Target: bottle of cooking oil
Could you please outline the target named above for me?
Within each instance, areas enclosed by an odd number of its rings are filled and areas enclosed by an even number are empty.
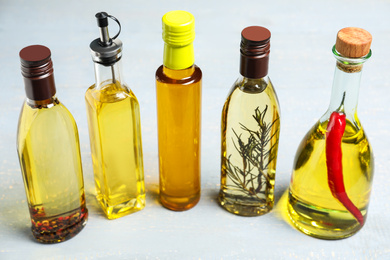
[[[363,64],[371,55],[370,47],[372,38],[369,32],[359,28],[349,27],[339,31],[337,37],[336,44],[333,48],[333,53],[336,59],[336,66],[330,105],[327,111],[306,135],[298,148],[295,159],[289,192],[288,207],[288,212],[293,223],[299,230],[308,235],[324,239],[339,239],[351,236],[363,227],[366,220],[374,169],[374,160],[372,150],[358,117],[357,112],[358,95]]]
[[[82,230],[87,221],[88,213],[85,202],[84,186],[77,128],[74,118],[66,108],[57,98],[50,50],[46,47],[41,45],[33,45],[24,48],[20,52],[22,74],[24,78],[25,88],[27,98],[23,105],[19,120],[17,139],[17,149],[27,197],[31,220],[33,237],[38,241],[44,243],[56,243],[70,239]]]
[[[240,72],[241,76],[236,81],[231,89],[222,111],[221,148],[221,187],[219,195],[219,204],[231,213],[246,216],[255,216],[265,214],[273,208],[274,200],[274,185],[280,126],[279,104],[275,90],[268,76],[268,65],[270,49],[270,40],[271,34],[268,29],[258,26],[246,27],[242,32]]]
[[[158,68],[156,75],[157,108],[158,126],[159,167],[160,177],[160,201],[166,208],[177,211],[186,210],[195,206],[200,198],[200,178],[201,104],[201,86],[202,72],[194,63],[193,41],[195,37],[193,15],[185,11],[172,11],[165,14],[162,19],[163,25],[164,54],[163,65]]]
[[[145,196],[143,163],[139,104],[136,97],[123,80],[121,68],[122,42],[117,38],[118,34],[110,39],[108,31],[108,17],[117,22],[120,29],[120,23],[116,18],[104,12],[96,13],[97,22],[100,29],[100,38],[93,40],[90,45],[92,56],[95,66],[95,75],[96,83],[89,88],[85,95],[87,110],[91,151],[97,194],[97,198],[108,219],[115,219],[143,209],[145,205]]]

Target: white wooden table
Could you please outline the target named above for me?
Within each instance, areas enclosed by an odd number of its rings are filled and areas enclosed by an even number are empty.
[[[359,1],[286,1],[157,1],[123,0],[111,1],[98,0],[90,1],[0,0],[0,78],[1,82],[0,113],[0,259],[249,259],[390,259],[390,157],[389,85],[390,0]],[[373,34],[372,58],[365,64],[359,98],[359,116],[373,147],[375,155],[375,175],[368,218],[365,227],[353,237],[337,241],[325,241],[309,237],[292,228],[283,218],[285,202],[283,195],[288,187],[294,155],[300,140],[326,109],[329,102],[335,62],[331,51],[338,30],[348,26],[358,26],[366,29]],[[42,245],[33,241],[30,229],[29,217],[24,188],[16,152],[16,131],[20,109],[25,96],[18,54],[24,46],[42,43],[51,49],[54,66],[58,97],[73,114],[79,127],[89,219],[88,224],[80,234],[66,242],[53,245]],[[219,207],[216,201],[220,178],[220,120],[222,107],[229,89],[238,76],[240,31],[249,25],[263,25],[271,30],[270,76],[276,88],[282,109],[281,130],[276,180],[276,206],[272,212],[264,216],[247,218],[233,215]],[[119,19],[123,30],[120,37],[124,44],[123,66],[125,79],[140,100],[147,199],[147,207],[140,212],[112,221],[106,219],[96,202],[84,100],[84,92],[94,81],[93,63],[89,53],[89,43],[99,35],[94,16],[98,11],[106,11]],[[202,182],[202,197],[197,207],[185,212],[171,212],[158,203],[158,175],[155,89],[154,72],[162,62],[163,46],[161,35],[161,18],[164,12],[181,8],[193,13],[196,20],[195,60],[203,71]],[[111,22],[111,35],[116,32],[115,23]]]

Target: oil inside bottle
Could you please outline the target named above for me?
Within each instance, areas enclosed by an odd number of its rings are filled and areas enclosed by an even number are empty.
[[[160,199],[162,204],[167,208],[173,210],[186,210],[195,206],[198,202],[200,198],[200,150],[201,98],[201,78],[202,74],[200,69],[194,65],[188,69],[180,70],[172,70],[162,66],[156,71],[157,112],[158,116],[159,167],[160,175]]]
[[[118,81],[114,83],[110,81],[97,91],[94,84],[87,90],[85,98],[86,98],[90,135],[92,158],[94,170],[94,175],[97,192],[97,198],[101,205],[105,213],[109,219],[114,219],[143,209],[145,205],[145,190],[144,186],[142,152],[138,102],[132,91]]]
[[[55,97],[51,104],[34,107],[26,102],[23,107],[19,123],[18,142],[18,150],[31,217],[33,235],[37,241],[44,243],[55,243],[65,241],[79,233],[86,224],[88,213],[85,203],[85,199],[80,154],[77,127],[70,113]]]
[[[288,204],[288,209],[291,220],[298,229],[307,234],[316,237],[326,239],[338,239],[350,236],[357,232],[362,227],[352,214],[346,210],[344,206],[336,199],[332,195],[328,182],[325,148],[325,139],[328,120],[323,123],[319,122],[309,131],[301,143],[296,154],[290,188]],[[361,212],[365,220],[366,217],[373,175],[373,156],[372,151],[365,134],[358,120],[355,124],[347,120],[344,134],[342,140],[342,154],[343,176],[346,194]]]
[[[253,216],[265,214],[273,208],[274,200],[274,190],[276,163],[276,158],[278,147],[279,130],[280,126],[278,101],[271,82],[268,78],[260,79],[253,79],[241,78],[234,85],[229,96],[224,105],[222,116],[221,187],[219,197],[220,204],[231,213],[246,216]]]

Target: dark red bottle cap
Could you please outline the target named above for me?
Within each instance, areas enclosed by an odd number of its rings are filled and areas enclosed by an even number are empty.
[[[53,65],[51,59],[51,54],[50,49],[44,46],[40,45],[32,45],[26,47],[21,50],[19,54],[21,62],[21,68],[22,74],[24,78],[25,88],[27,98],[34,100],[45,100],[50,98],[55,95],[56,91],[53,73]]]
[[[262,78],[268,74],[268,67],[270,48],[270,39],[271,35],[270,31],[266,28],[259,26],[251,26],[244,29],[241,34],[241,49],[240,72],[244,77],[253,78]]]

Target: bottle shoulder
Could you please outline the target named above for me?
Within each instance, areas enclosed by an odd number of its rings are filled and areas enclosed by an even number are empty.
[[[359,120],[355,121],[356,120],[350,120],[347,118],[345,122],[345,128],[342,137],[343,142],[346,143],[358,143],[362,141],[360,140],[366,140],[363,142],[369,143],[368,139],[364,130]],[[326,135],[328,131],[327,128],[328,128],[329,118],[327,118],[322,121],[322,119],[318,120],[308,132],[305,137],[312,136],[310,137],[317,140],[322,139],[326,139]]]
[[[25,117],[27,119],[37,119],[37,117],[47,117],[54,118],[59,116],[62,118],[68,118],[74,121],[74,119],[72,115],[65,105],[57,99],[54,99],[56,100],[52,103],[48,105],[44,106],[33,106],[26,101],[24,103],[22,107],[21,116],[21,117]]]
[[[277,95],[275,90],[271,81],[268,77],[259,79],[251,79],[240,77],[235,82],[231,88],[229,92],[227,100],[241,100],[240,104],[241,103],[245,104],[248,100],[253,100],[253,102],[259,102],[263,101],[272,102],[279,110],[279,103]]]
[[[107,84],[102,87],[96,88],[96,85],[94,84],[88,88],[85,94],[85,98],[87,102],[96,101],[102,103],[112,103],[121,101],[125,99],[130,99],[134,102],[138,104],[138,100],[133,92],[125,83],[121,83],[117,82],[118,83],[113,83]]]
[[[75,121],[71,113],[60,101],[56,100],[57,101],[49,106],[41,107],[33,107],[26,101],[24,102],[19,119],[18,130],[18,142],[22,141],[30,132],[39,133],[42,135],[48,134],[61,128],[72,129],[77,133],[77,126]]]
[[[196,65],[195,64],[191,67],[183,70],[172,70],[167,68],[163,65],[162,65],[157,69],[155,77],[156,77],[156,81],[166,84],[173,84],[184,85],[193,84],[201,81],[202,77],[202,72],[200,68]]]

